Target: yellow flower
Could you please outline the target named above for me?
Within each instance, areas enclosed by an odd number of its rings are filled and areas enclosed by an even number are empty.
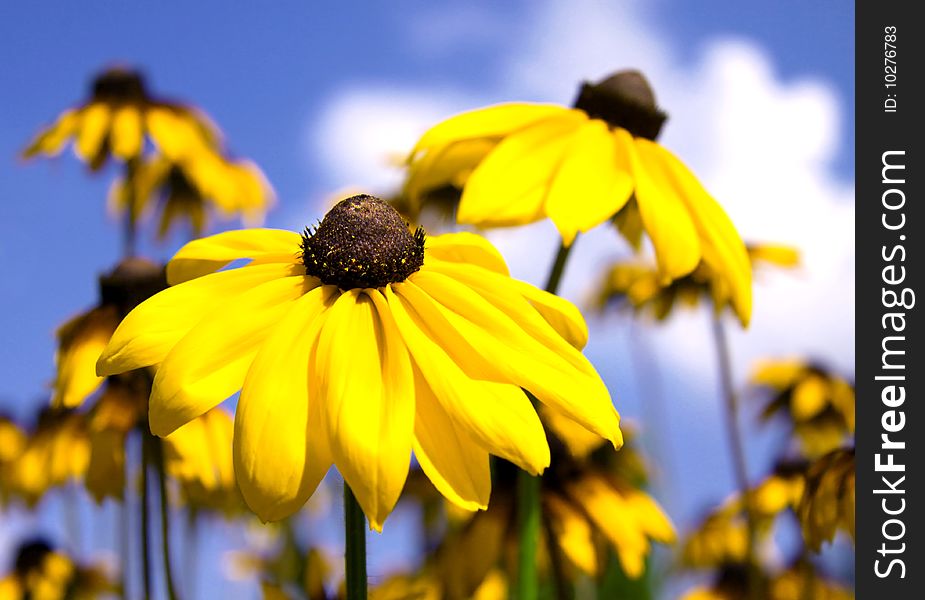
[[[854,541],[855,534],[855,453],[853,448],[836,450],[818,459],[811,464],[806,475],[806,490],[798,509],[798,513],[802,526],[804,540],[811,549],[818,552],[824,542],[831,541],[839,529],[847,532]]]
[[[153,212],[158,214],[158,239],[164,239],[170,231],[185,223],[193,237],[199,237],[207,225],[208,215],[214,212],[226,220],[240,214],[248,225],[259,224],[273,201],[272,190],[257,166],[250,161],[230,161],[215,153],[205,153],[180,161],[173,161],[163,156],[156,156],[143,159],[132,172],[130,179],[121,179],[115,182],[110,194],[110,207],[117,215],[129,211],[136,215]]]
[[[769,419],[778,414],[784,414],[792,424],[796,436],[800,442],[805,453],[812,457],[820,456],[841,446],[855,430],[855,393],[853,384],[835,373],[818,364],[798,359],[763,361],[757,365],[752,375],[751,382],[754,387],[768,389],[773,393],[763,411],[763,418]]]
[[[94,170],[101,168],[110,155],[122,161],[132,161],[143,155],[146,135],[162,154],[172,160],[180,160],[216,149],[220,144],[220,133],[208,118],[194,108],[175,102],[158,99],[150,95],[141,74],[132,70],[118,67],[103,71],[92,81],[90,98],[79,106],[65,110],[53,124],[43,130],[22,153],[25,158],[41,155],[52,156],[59,154],[68,141],[73,140],[76,154]]]
[[[80,406],[86,398],[95,392],[105,379],[95,374],[95,364],[101,353],[108,343],[119,322],[119,315],[114,305],[100,305],[71,319],[59,328],[56,334],[58,341],[58,347],[55,358],[57,370],[52,401],[52,406],[72,408]]]
[[[10,492],[8,480],[10,476],[9,472],[16,460],[21,454],[27,443],[27,436],[17,424],[5,416],[0,416],[0,506],[7,501]],[[0,599],[4,598],[0,594]]]
[[[81,414],[69,409],[56,409],[46,408],[40,413],[37,426],[29,436],[19,456],[7,468],[7,484],[14,495],[21,498],[30,506],[34,506],[47,490],[82,478],[86,471],[89,460],[90,449],[85,417]]]
[[[702,262],[689,274],[664,285],[657,267],[633,260],[614,263],[606,273],[597,295],[597,303],[600,309],[613,302],[627,301],[635,311],[649,310],[658,321],[667,318],[678,304],[689,307],[696,307],[704,297],[712,299],[716,310],[723,309],[729,298],[725,280],[711,269],[706,262]],[[786,268],[794,267],[799,264],[799,253],[791,247],[780,245],[758,244],[747,244],[747,251],[753,269],[767,263]],[[736,312],[743,325],[747,325],[749,314]],[[738,308],[732,304],[733,311]]]
[[[274,230],[228,232],[186,244],[168,265],[168,280],[175,285],[141,304],[123,320],[97,364],[98,374],[106,375],[160,363],[150,401],[150,425],[153,433],[164,437],[241,389],[234,430],[235,473],[246,502],[264,520],[281,519],[301,507],[334,461],[376,530],[395,505],[405,480],[412,450],[428,476],[448,499],[470,510],[486,507],[490,490],[489,453],[503,457],[532,473],[540,473],[550,462],[543,426],[522,387],[619,447],[619,419],[603,381],[579,350],[587,341],[587,327],[574,305],[509,278],[504,261],[491,245],[471,233],[425,238],[422,229],[412,235],[393,208],[371,196],[355,196],[337,204],[315,230],[303,234]],[[232,261],[250,258],[248,266],[212,273]]]
[[[595,85],[585,84],[573,108],[539,104],[503,104],[454,116],[427,131],[412,151],[406,193],[412,198],[447,185],[464,187],[457,211],[458,222],[484,227],[520,225],[550,217],[568,246],[577,235],[616,217],[621,230],[634,243],[645,230],[654,245],[661,282],[666,283],[691,273],[702,260],[725,281],[728,297],[740,315],[751,315],[751,273],[745,247],[727,215],[679,159],[654,141],[666,116],[657,109],[653,92],[641,74],[631,71],[618,73]]]
[[[799,560],[796,564],[778,573],[762,572],[758,597],[770,600],[850,600],[854,597],[849,588],[825,576],[809,562]],[[691,589],[681,596],[681,600],[750,600],[745,566],[730,564],[722,567],[711,584]]]

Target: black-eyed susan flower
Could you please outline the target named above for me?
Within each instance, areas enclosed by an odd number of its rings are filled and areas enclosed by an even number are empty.
[[[82,104],[64,111],[53,124],[42,130],[23,152],[25,159],[38,155],[53,156],[59,154],[67,143],[73,139],[75,153],[94,170],[101,168],[110,156],[123,161],[132,161],[140,158],[144,151],[146,138],[151,140],[161,154],[173,160],[182,160],[220,147],[220,134],[214,124],[203,114],[195,108],[176,102],[159,99],[149,93],[143,76],[139,72],[121,67],[104,70],[92,81],[89,98]]]
[[[706,262],[702,262],[690,273],[666,284],[662,281],[657,266],[634,260],[617,262],[609,267],[602,280],[597,295],[597,304],[600,309],[610,304],[627,305],[637,312],[650,312],[657,320],[665,320],[677,306],[696,307],[703,299],[711,299],[717,311],[729,304],[729,296],[724,279],[711,269]],[[792,247],[774,244],[746,244],[747,252],[753,270],[768,265],[791,269],[799,264],[799,252]],[[743,324],[747,323],[749,315],[738,311],[734,303],[731,307]]]
[[[804,540],[811,549],[818,552],[824,542],[831,542],[837,531],[845,531],[855,540],[855,452],[852,448],[835,450],[819,458],[810,465],[806,474],[806,488],[798,508],[798,514],[801,522]]]
[[[115,587],[102,569],[96,566],[82,566],[77,564],[68,556],[62,552],[53,550],[44,540],[34,540],[22,544],[17,552],[14,565],[10,573],[0,579],[0,600],[91,600],[110,596],[115,591]]]
[[[588,339],[585,322],[572,304],[510,278],[503,260],[491,244],[468,232],[425,239],[422,229],[412,234],[395,211],[380,199],[359,195],[337,203],[316,229],[300,234],[274,230],[228,232],[186,244],[168,265],[168,280],[175,285],[138,306],[122,322],[96,366],[102,376],[160,363],[150,399],[150,426],[155,435],[166,436],[241,389],[235,420],[234,445],[235,474],[247,504],[264,520],[277,520],[299,509],[334,462],[374,527],[379,530],[398,498],[407,475],[412,449],[430,480],[449,499],[471,510],[486,508],[490,489],[489,453],[506,458],[531,473],[540,473],[550,462],[544,429],[523,388],[618,447],[622,442],[618,417],[601,378],[580,351]],[[252,259],[245,267],[214,272],[239,259]]]
[[[801,446],[804,453],[811,457],[817,457],[842,446],[855,431],[855,393],[853,383],[820,364],[800,359],[765,360],[756,366],[751,378],[751,383],[758,391],[767,390],[771,392],[763,412],[763,418],[769,419],[782,414],[792,423],[793,431]]]
[[[554,105],[513,103],[498,105],[452,117],[426,132],[412,151],[406,190],[412,199],[434,189],[450,185],[464,188],[457,210],[457,221],[482,227],[520,225],[550,217],[568,247],[577,235],[616,217],[621,230],[636,242],[644,230],[654,245],[661,282],[666,283],[691,273],[703,260],[725,283],[728,297],[739,314],[751,314],[751,272],[743,243],[727,215],[680,160],[655,141],[666,116],[657,107],[654,94],[646,79],[637,71],[624,71],[595,84],[584,84],[572,108]]]
[[[173,161],[160,154],[143,159],[128,176],[116,181],[111,191],[109,204],[114,213],[121,214],[127,212],[144,218],[154,216],[157,221],[157,237],[163,239],[178,226],[185,226],[193,237],[200,237],[212,215],[227,219],[239,216],[249,225],[259,224],[273,201],[272,190],[258,167],[250,161],[226,159],[216,153],[205,153],[180,161]]]

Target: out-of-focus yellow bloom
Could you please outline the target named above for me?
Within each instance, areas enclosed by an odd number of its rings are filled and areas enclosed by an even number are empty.
[[[769,600],[852,600],[854,596],[848,587],[824,576],[811,564],[806,562],[799,563],[779,573],[762,573],[761,586],[757,597]],[[681,596],[681,600],[749,600],[747,577],[744,567],[740,565],[727,565],[720,570],[715,580],[712,584],[691,589]]]
[[[188,227],[193,237],[200,237],[207,224],[209,215],[216,212],[220,218],[227,219],[240,215],[248,226],[259,225],[273,201],[272,190],[259,168],[251,161],[230,161],[215,153],[206,153],[181,161],[173,161],[163,156],[150,157],[141,161],[132,172],[130,179],[123,178],[114,182],[109,201],[111,210],[119,215],[126,212],[143,217],[152,213],[158,216],[158,239],[164,239],[170,231],[182,225]]]
[[[769,389],[773,393],[763,412],[763,416],[767,419],[782,413],[792,422],[795,435],[799,440],[805,453],[812,457],[819,456],[841,446],[855,430],[855,391],[852,383],[823,367],[803,360],[790,359],[786,360],[763,361],[755,368],[751,380],[752,386]]]
[[[208,508],[229,513],[237,512],[242,506],[235,480],[232,453],[233,420],[231,415],[220,407],[216,407],[181,427],[164,439],[165,465],[168,473],[178,481],[185,501],[194,509]]]
[[[55,359],[57,370],[52,401],[52,406],[71,408],[80,406],[86,398],[95,392],[103,382],[104,378],[97,376],[95,370],[95,363],[118,325],[119,317],[116,307],[111,305],[100,305],[71,319],[57,330],[58,347]]]
[[[229,232],[191,242],[181,249],[168,266],[168,279],[176,284],[139,305],[121,323],[96,367],[103,376],[160,363],[148,408],[151,431],[164,437],[241,389],[234,432],[235,474],[247,504],[265,521],[282,518],[300,509],[334,461],[375,529],[379,529],[397,501],[406,478],[412,449],[427,476],[447,498],[470,510],[486,507],[490,491],[489,452],[503,457],[534,474],[549,465],[550,455],[543,427],[523,388],[618,447],[622,442],[618,416],[603,381],[579,349],[587,343],[587,325],[573,304],[510,278],[501,255],[484,239],[469,233],[425,238],[422,229],[413,234],[393,208],[377,198],[359,195],[339,202],[315,230],[300,234],[267,229]],[[246,267],[213,272],[237,259],[253,259]]]
[[[151,96],[140,72],[118,67],[103,71],[92,81],[90,98],[79,106],[65,110],[53,124],[42,130],[23,152],[25,158],[41,155],[56,156],[69,141],[73,140],[75,153],[94,170],[101,168],[110,156],[123,161],[137,160],[144,152],[146,138],[150,139],[162,155],[176,161],[216,150],[221,145],[220,134],[215,126],[204,114],[192,107],[180,103],[162,100]]]
[[[808,469],[806,477],[806,490],[798,509],[804,539],[809,547],[818,552],[824,542],[831,542],[838,530],[846,531],[854,541],[855,534],[855,452],[853,448],[835,450],[813,462]]]
[[[573,108],[535,104],[503,104],[454,116],[427,131],[412,151],[406,193],[412,198],[447,185],[464,187],[456,218],[461,223],[485,227],[519,225],[550,217],[568,246],[581,233],[617,216],[632,242],[645,230],[655,248],[660,282],[664,284],[689,274],[703,261],[723,281],[723,303],[730,301],[746,322],[751,312],[751,270],[744,245],[728,216],[681,161],[655,141],[665,117],[656,106],[654,94],[644,77],[636,71],[618,73],[594,85],[584,84]]]
[[[70,409],[56,409],[46,408],[40,413],[35,431],[31,432],[21,453],[7,468],[7,484],[12,494],[32,506],[51,488],[82,479],[86,471],[89,460],[90,446],[85,416]]]
[[[44,541],[34,541],[23,544],[20,548],[12,572],[0,579],[0,600],[91,600],[109,595],[116,590],[101,569],[94,567],[84,567],[77,565],[64,553],[53,551]]]
[[[754,512],[760,518],[771,518],[788,509],[796,510],[803,496],[805,487],[805,463],[800,462],[796,463],[783,463],[777,466],[772,474],[765,479],[749,492]]]
[[[10,493],[9,484],[9,470],[21,454],[27,443],[27,436],[17,424],[5,416],[0,416],[0,506],[6,502]],[[0,599],[4,598],[0,594]]]
[[[614,263],[606,273],[597,295],[597,304],[600,309],[611,303],[626,301],[636,311],[650,311],[656,319],[663,320],[671,314],[676,305],[695,307],[705,298],[711,298],[717,311],[722,309],[728,301],[728,293],[723,289],[727,283],[713,271],[706,262],[702,262],[689,274],[664,285],[656,266],[634,260]],[[794,248],[778,245],[747,244],[749,260],[756,270],[763,262],[781,267],[793,267],[799,264],[799,254]],[[736,305],[731,305],[743,325],[747,324],[748,315],[738,311]]]

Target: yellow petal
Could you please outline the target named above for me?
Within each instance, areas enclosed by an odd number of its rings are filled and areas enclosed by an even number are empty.
[[[578,309],[574,304],[563,298],[540,289],[528,283],[513,279],[510,282],[511,287],[521,294],[554,330],[574,347],[579,350],[584,348],[588,341],[588,330],[586,322]]]
[[[292,307],[294,301],[309,291],[314,280],[299,276],[291,276],[266,282],[229,300],[222,306],[201,319],[165,356],[156,374],[149,405],[149,421],[152,433],[163,437],[168,435],[178,427],[204,413],[241,389],[246,373],[262,343]]]
[[[675,193],[684,204],[693,221],[700,239],[703,258],[724,280],[730,287],[733,307],[743,325],[747,325],[750,319],[752,306],[751,267],[745,245],[725,211],[704,189],[698,180],[681,161],[660,145],[642,139],[637,141],[637,148],[645,165],[661,163],[660,170],[668,180],[666,184],[674,187]]]
[[[554,494],[548,494],[543,497],[544,508],[549,512],[549,516],[556,542],[567,557],[575,566],[588,575],[595,576],[598,570],[597,555],[590,525],[585,517],[577,510],[570,505],[568,501]]]
[[[112,122],[112,129],[110,137],[113,154],[124,160],[128,160],[137,157],[141,152],[143,145],[143,129],[141,109],[133,105],[127,105],[115,111]]]
[[[815,416],[825,408],[829,397],[829,384],[823,377],[813,374],[802,380],[793,390],[791,404],[791,412],[795,421],[806,421]]]
[[[545,104],[507,103],[462,113],[446,120],[433,127],[422,136],[412,152],[412,156],[423,149],[459,141],[488,137],[501,137],[544,119],[568,112],[569,110],[557,105]]]
[[[422,469],[441,494],[459,507],[470,511],[487,509],[491,487],[491,478],[488,453],[483,449],[462,429],[455,426],[415,364],[415,397],[414,452]]]
[[[270,264],[215,273],[166,289],[140,304],[123,319],[97,362],[97,375],[106,376],[154,365],[164,360],[168,352],[205,316],[231,299],[261,284],[293,275],[293,268],[282,264]]]
[[[322,398],[322,421],[326,427],[335,463],[369,519],[371,528],[381,531],[384,521],[396,504],[406,479],[411,458],[415,403],[414,381],[408,352],[396,328],[385,300],[377,290],[350,290],[341,295],[330,310],[319,337],[313,374]]]
[[[509,274],[506,264],[500,253],[490,242],[480,235],[468,232],[459,232],[433,236],[427,236],[426,241],[426,249],[425,262],[429,259],[468,264],[474,264],[505,276]]]
[[[455,425],[460,427],[487,451],[510,461],[536,475],[548,466],[550,459],[549,450],[541,423],[528,399],[518,386],[477,379],[463,371],[437,342],[439,338],[404,293],[404,284],[395,284],[385,288],[385,294],[397,325],[412,357],[436,397]]]
[[[250,229],[225,232],[192,241],[183,246],[174,256],[168,264],[167,273],[168,282],[173,285],[213,272],[236,260],[243,259],[253,259],[252,264],[276,262],[297,264],[300,251],[301,235],[290,231],[273,229]]]
[[[559,411],[544,405],[538,408],[542,420],[548,431],[553,432],[565,446],[570,455],[578,459],[585,459],[592,452],[603,445],[605,440],[601,437],[589,431]]]
[[[698,265],[702,257],[700,241],[688,207],[672,183],[671,176],[666,170],[659,154],[653,149],[656,145],[637,138],[633,139],[626,130],[618,129],[614,132],[616,139],[630,159],[636,184],[635,195],[641,218],[646,231],[654,246],[660,273],[664,279],[670,281],[688,274]]]
[[[309,498],[331,465],[331,457],[321,421],[320,405],[323,399],[309,396],[309,360],[321,326],[325,307],[335,290],[327,286],[316,288],[295,301],[291,310],[274,328],[262,345],[246,375],[235,417],[234,460],[238,483],[246,503],[263,521],[275,521],[296,513]]]
[[[419,200],[422,195],[447,185],[462,188],[473,170],[498,143],[497,139],[480,138],[455,142],[438,147],[432,147],[413,161],[409,169],[404,189],[404,193],[414,201]]]
[[[459,223],[488,226],[522,225],[544,218],[544,203],[550,183],[576,132],[587,117],[579,111],[567,111],[554,118],[542,121],[505,138],[475,169],[466,183],[458,209],[457,218]]]
[[[53,124],[42,131],[22,153],[24,158],[29,158],[39,154],[50,156],[58,155],[67,141],[74,135],[81,120],[80,110],[70,109],[61,113]]]
[[[196,120],[181,111],[165,106],[154,106],[145,111],[145,123],[152,140],[163,155],[174,162],[181,162],[212,151],[212,144]]]
[[[109,107],[103,103],[92,103],[81,112],[81,119],[75,149],[78,156],[87,163],[92,162],[96,159],[109,129],[111,113]]]
[[[77,407],[102,384],[103,378],[96,375],[95,365],[103,350],[107,345],[118,323],[118,316],[112,307],[94,309],[71,320],[62,326],[57,333],[59,348],[56,354],[57,371],[52,402],[53,407]]]
[[[586,232],[611,218],[625,205],[633,190],[633,182],[628,162],[625,155],[617,152],[616,141],[603,121],[592,119],[583,124],[577,132],[551,184],[544,211],[556,226],[565,245],[570,245],[578,232]]]
[[[750,381],[755,385],[767,386],[781,391],[793,385],[807,370],[807,366],[804,361],[797,359],[788,359],[784,360],[765,360],[758,363],[755,368]]]

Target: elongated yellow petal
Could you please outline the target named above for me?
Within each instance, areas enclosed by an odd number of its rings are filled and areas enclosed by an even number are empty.
[[[422,136],[412,152],[412,156],[423,149],[459,141],[487,137],[501,137],[544,119],[562,114],[569,110],[557,105],[547,104],[507,103],[462,113],[446,120],[433,127]]]
[[[103,103],[92,103],[81,111],[81,118],[75,148],[77,155],[84,161],[89,163],[95,160],[109,130],[111,114],[109,107]]]
[[[405,284],[394,284],[385,288],[385,294],[402,336],[414,361],[443,408],[457,426],[461,427],[487,451],[510,461],[535,475],[549,465],[550,457],[542,425],[528,399],[519,387],[490,381],[469,374],[459,367],[435,340],[439,339],[433,330],[439,323],[431,325],[419,314],[411,300],[404,296]]]
[[[330,467],[331,459],[320,410],[323,398],[309,396],[309,359],[323,321],[323,315],[327,302],[337,291],[327,286],[314,289],[295,301],[292,308],[267,337],[246,375],[235,417],[234,460],[238,483],[246,503],[264,521],[278,520],[294,513],[306,502]]]
[[[576,306],[572,303],[559,296],[547,292],[527,283],[513,279],[510,282],[511,287],[521,294],[558,334],[564,338],[574,347],[579,350],[584,348],[588,341],[588,328],[585,320]]]
[[[548,494],[543,497],[544,508],[549,511],[550,520],[555,541],[573,564],[586,574],[594,576],[598,570],[597,555],[590,525],[584,516],[566,500],[554,494]]]
[[[113,116],[111,133],[110,137],[113,154],[124,160],[128,160],[138,156],[143,148],[143,125],[141,111],[139,107],[132,105],[127,105],[116,110]]]
[[[204,316],[231,299],[261,284],[293,275],[293,267],[283,264],[270,264],[216,273],[166,289],[145,301],[131,311],[119,325],[97,362],[97,374],[102,377],[157,364],[162,361],[179,340],[189,332]]]
[[[414,383],[410,359],[383,297],[377,290],[350,290],[341,295],[330,310],[318,340],[314,371],[324,401],[321,410],[323,422],[326,426],[335,463],[369,519],[371,528],[381,531],[384,521],[396,504],[406,479],[410,462],[414,421]]]
[[[68,109],[60,114],[54,123],[39,134],[22,153],[23,158],[29,158],[39,154],[50,156],[59,154],[68,140],[73,136],[81,120],[80,110],[74,109]]]
[[[697,230],[692,220],[688,207],[672,184],[670,174],[666,173],[663,163],[652,149],[655,144],[645,144],[646,140],[634,139],[625,130],[617,129],[614,135],[623,151],[630,159],[636,184],[635,195],[641,218],[646,231],[653,244],[661,276],[668,281],[684,276],[693,271],[701,260],[702,252]]]
[[[567,359],[552,351],[525,332],[516,322],[466,286],[438,273],[427,271],[417,273],[403,285],[402,295],[411,301],[417,311],[431,327],[434,335],[457,363],[464,364],[467,357],[472,355],[481,357],[480,369],[493,374],[495,380],[508,382],[529,390],[541,401],[552,406],[583,426],[618,446],[622,443],[618,416],[605,385],[584,356],[569,345],[563,344],[569,355]],[[452,330],[457,336],[448,335]]]
[[[824,409],[830,396],[830,388],[828,382],[821,376],[813,374],[803,379],[793,390],[790,409],[795,421],[805,421],[811,419]]]
[[[606,123],[595,118],[584,123],[578,130],[564,159],[551,183],[545,207],[546,213],[556,226],[565,245],[570,245],[578,232],[586,232],[611,218],[625,205],[633,190],[633,182],[628,162],[624,154],[617,152],[617,145]]]
[[[475,169],[466,183],[458,209],[457,220],[461,223],[484,226],[522,225],[544,218],[544,204],[549,184],[569,146],[575,133],[587,118],[581,111],[567,111],[556,117],[542,121],[505,138]]]
[[[276,262],[297,264],[300,250],[301,236],[291,231],[272,229],[251,229],[225,232],[192,241],[185,245],[176,253],[167,266],[167,274],[168,282],[173,285],[213,272],[236,260],[243,259],[253,259],[253,264]]]
[[[149,424],[154,435],[166,436],[183,424],[204,413],[241,389],[246,373],[262,343],[292,307],[294,301],[310,290],[312,280],[298,275],[267,282],[237,296],[203,318],[169,351],[157,371],[149,404]]]
[[[438,147],[431,147],[422,155],[414,160],[409,169],[404,191],[411,199],[418,200],[423,193],[448,185],[462,187],[475,167],[497,144],[500,139],[490,138],[480,138],[454,142]]]
[[[174,162],[192,159],[198,156],[213,151],[213,146],[198,123],[188,115],[166,106],[150,107],[145,113],[145,123],[152,140],[163,155]]]
[[[661,164],[660,170],[666,178],[665,185],[672,186],[690,214],[699,236],[704,260],[723,278],[730,288],[733,307],[743,325],[747,325],[750,319],[752,302],[751,265],[745,245],[725,211],[705,190],[697,179],[680,160],[663,147],[647,140],[637,140],[637,148],[645,165]]]
[[[58,331],[59,347],[56,357],[57,369],[52,405],[59,407],[77,407],[102,384],[103,378],[96,375],[95,365],[101,353],[108,343],[118,323],[118,318],[113,308],[96,308],[71,320],[62,326]]]
[[[487,508],[491,487],[491,478],[488,452],[483,449],[463,430],[455,426],[415,364],[415,397],[414,452],[422,469],[441,494],[459,507],[472,511]]]
[[[468,232],[459,232],[433,236],[428,236],[426,240],[426,253],[425,262],[429,259],[433,259],[457,263],[474,264],[505,276],[510,274],[501,253],[489,242],[484,237]]]

